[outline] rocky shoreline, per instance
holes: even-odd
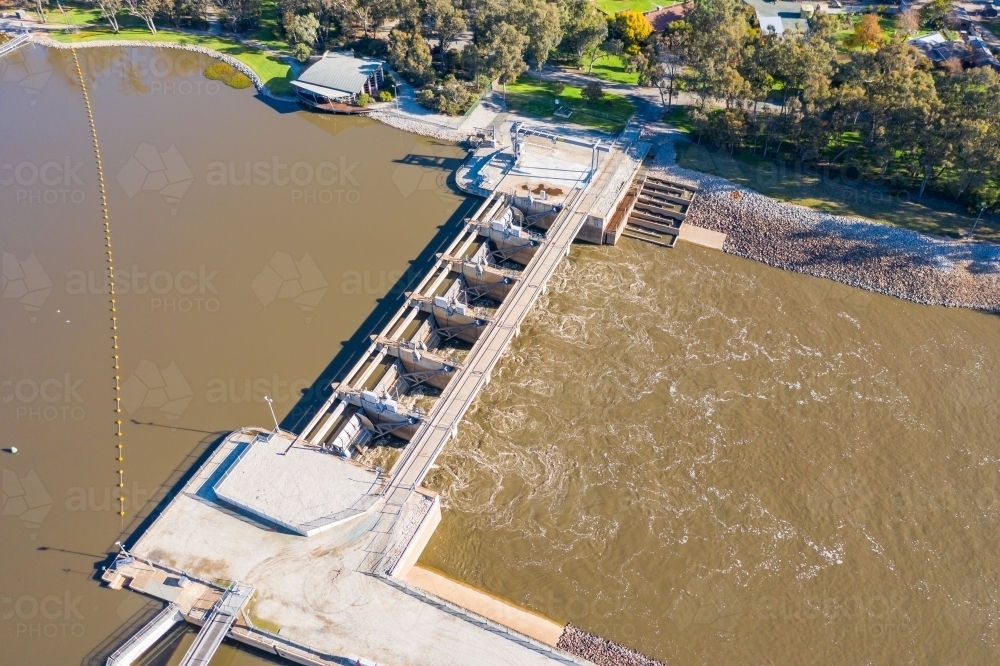
[[[800,206],[779,202],[719,177],[678,167],[671,137],[662,135],[657,141],[657,154],[648,172],[700,188],[698,194],[687,215],[686,222],[727,234],[723,251],[777,267],[826,278],[871,291],[929,305],[940,305],[1000,312],[1000,245],[936,238],[905,229],[861,219],[824,213]]]
[[[576,656],[590,661],[598,666],[664,666],[661,662],[650,659],[635,651],[613,642],[606,640],[575,627],[571,624],[567,624],[557,643],[557,647]]]
[[[386,111],[372,111],[364,114],[369,117],[392,127],[408,132],[428,137],[456,143],[463,141],[467,135],[456,130],[445,128],[429,123],[420,121],[417,117],[402,112]]]

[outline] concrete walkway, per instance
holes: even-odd
[[[564,630],[563,626],[556,623],[549,619],[518,607],[508,602],[489,595],[468,585],[455,581],[429,569],[416,565],[404,577],[405,581],[429,593],[542,642],[555,647]]]
[[[215,481],[235,456],[238,443],[251,437],[234,433],[204,464],[130,550],[137,555],[186,572],[188,576],[209,580],[238,580],[257,589],[249,608],[251,616],[281,627],[279,637],[341,659],[358,654],[376,662],[397,666],[546,666],[583,662],[544,645],[513,636],[506,629],[485,626],[459,611],[428,603],[422,596],[361,571],[368,525],[364,521],[307,538],[269,529],[219,504],[212,491]],[[154,590],[146,593],[163,598]]]

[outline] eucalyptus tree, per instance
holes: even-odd
[[[99,10],[102,17],[107,21],[113,32],[117,34],[119,31],[119,26],[117,16],[122,9],[122,0],[94,0]]]
[[[156,34],[157,30],[154,22],[154,18],[164,7],[160,0],[124,0],[124,10],[130,15],[143,20],[151,33]]]
[[[602,12],[589,0],[565,0],[559,4],[560,24],[562,30],[564,49],[567,45],[579,58],[588,58],[591,72],[602,42],[607,39],[608,31],[608,25],[606,15]]]
[[[526,30],[528,42],[525,48],[525,52],[534,64],[540,79],[543,67],[553,49],[558,45],[562,38],[559,9],[555,3],[548,3],[541,0],[532,0],[527,7],[528,20]]]
[[[451,0],[427,0],[424,10],[427,17],[427,21],[438,39],[439,48],[443,55],[449,44],[462,32],[468,27],[466,10]]]
[[[937,97],[934,81],[926,65],[926,59],[899,37],[874,52],[858,54],[851,63],[847,77],[863,91],[865,112],[869,126],[862,139],[883,173],[899,151],[912,152],[918,143],[918,129],[926,124],[928,114],[932,113]]]

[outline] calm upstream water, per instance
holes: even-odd
[[[640,650],[669,664],[993,663],[1000,647],[999,565],[996,545],[1000,521],[998,373],[1000,366],[1000,319],[971,311],[924,307],[687,245],[669,251],[627,240],[619,248],[576,247],[555,278],[428,483],[443,492],[444,517],[421,563],[548,615]]]
[[[185,52],[109,49],[79,51],[99,137],[111,226],[117,308],[113,314],[105,284],[105,248],[96,163],[85,105],[69,52],[27,47],[0,61],[0,241],[4,277],[0,313],[0,447],[20,450],[1,454],[4,508],[0,520],[0,664],[16,666],[89,663],[115,631],[142,613],[146,599],[102,588],[92,578],[94,569],[133,519],[221,434],[244,425],[272,425],[264,395],[270,396],[281,420],[329,363],[448,220],[474,203],[453,194],[445,183],[462,151],[365,120],[309,114],[207,81],[200,72],[211,60]],[[124,463],[116,462],[116,419],[123,420]],[[118,468],[124,470],[125,521],[118,516]],[[249,656],[229,651],[213,663],[245,663]],[[118,334],[119,369],[115,371],[111,334]],[[113,412],[115,395],[122,397],[122,414]]]

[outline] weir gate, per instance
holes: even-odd
[[[123,666],[182,618],[203,628],[183,663],[207,663],[224,635],[301,663],[407,663],[407,658],[395,652],[401,642],[428,663],[451,663],[460,651],[487,650],[492,663],[587,663],[554,648],[563,626],[467,589],[452,599],[453,583],[425,571],[414,577],[414,565],[441,518],[438,497],[420,485],[491,374],[574,240],[613,245],[623,234],[670,247],[682,232],[684,216],[695,195],[690,189],[647,174],[642,164],[651,146],[641,140],[642,125],[630,124],[612,145],[554,135],[513,123],[508,144],[498,140],[496,128],[479,136],[481,142],[455,176],[460,187],[485,198],[478,208],[361,356],[334,388],[331,396],[300,433],[245,428],[229,436],[133,545],[102,576],[111,587],[127,587],[172,604],[108,662]],[[324,589],[330,603],[315,605],[279,636],[253,625],[250,599],[258,594],[288,617],[296,617],[304,589]],[[373,460],[376,444],[400,442],[398,458],[384,471]],[[363,645],[378,662],[345,655],[346,646]],[[380,611],[384,615],[362,636],[357,635]],[[458,631],[448,616],[461,617],[466,624]],[[315,620],[324,628],[318,633],[308,629]],[[482,656],[469,656],[469,663],[482,663]],[[506,642],[490,643],[499,632]]]

